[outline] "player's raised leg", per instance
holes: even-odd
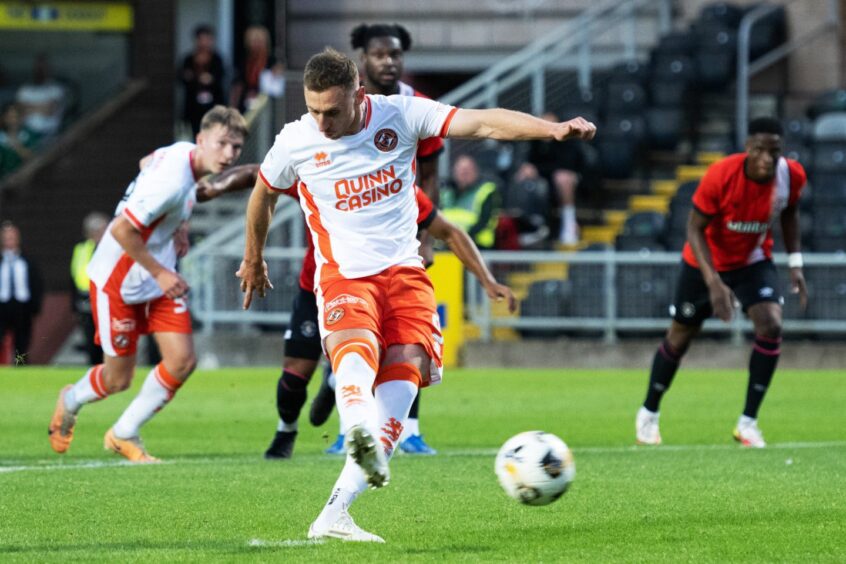
[[[196,356],[194,350],[193,339],[190,333],[174,332],[153,333],[162,355],[162,361],[149,372],[138,394],[126,409],[115,424],[104,436],[104,448],[111,450],[133,462],[154,462],[158,460],[147,452],[140,438],[140,428],[171,401],[174,396],[188,378],[196,366]]]
[[[138,334],[137,329],[136,308],[109,298],[92,283],[90,292],[92,311],[95,326],[95,342],[100,345],[104,353],[104,363],[90,367],[83,377],[74,384],[66,386],[61,390],[48,428],[49,440],[54,451],[61,454],[67,451],[72,440],[77,416],[83,405],[101,400],[110,395],[126,390],[131,384],[135,368]]]

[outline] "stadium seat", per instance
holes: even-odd
[[[571,316],[570,305],[572,286],[569,280],[551,279],[533,282],[529,287],[527,295],[520,305],[520,317],[537,318],[551,317],[562,318]],[[564,331],[553,329],[522,329],[518,332],[524,337],[554,337],[560,335]]]
[[[846,320],[846,267],[818,266],[816,267],[806,267],[805,272],[809,293],[808,316],[813,319],[828,320]]]
[[[750,59],[755,60],[761,56],[783,44],[786,40],[786,14],[783,6],[779,6],[773,11],[772,11],[755,23],[751,30],[750,41]],[[759,2],[748,6],[745,13],[748,13],[766,3]]]
[[[652,104],[658,106],[664,106],[679,107],[685,105],[688,88],[695,78],[695,70],[692,60],[688,57],[660,57],[653,60],[649,91]]]
[[[629,83],[634,82],[644,87],[649,77],[649,67],[635,60],[625,62],[615,65],[611,70],[608,79],[608,85],[620,82],[625,83]]]
[[[617,113],[613,114],[609,114],[603,124],[602,131],[603,137],[610,137],[624,139],[637,143],[641,143],[646,139],[647,131],[646,122],[642,116],[638,113]]]
[[[657,44],[653,50],[653,56],[682,56],[686,57],[692,54],[696,45],[695,38],[689,33],[682,31],[668,33],[660,37]]]
[[[730,28],[737,29],[744,14],[743,9],[728,2],[715,2],[701,7],[698,20],[702,22],[713,23],[718,23]]]
[[[663,233],[665,224],[665,217],[663,213],[652,211],[643,211],[632,214],[626,219],[621,232],[622,235],[631,236],[645,236],[658,237]]]
[[[812,168],[815,173],[841,173],[846,172],[846,143],[816,143],[813,148],[813,161]]]
[[[846,112],[831,112],[820,116],[814,123],[812,131],[812,138],[814,143],[825,142],[846,142]]]
[[[674,150],[680,141],[685,128],[684,123],[684,112],[681,108],[669,107],[650,107],[645,112],[645,116],[647,127],[647,141],[650,148],[661,150]]]
[[[570,304],[572,317],[592,318],[605,316],[605,267],[601,264],[572,264],[569,268],[568,280],[571,284],[571,296]]]
[[[668,318],[669,307],[672,302],[676,269],[659,265],[639,264],[620,264],[617,268],[616,284],[617,294],[617,315],[621,318]]]
[[[641,85],[636,82],[615,82],[608,85],[607,97],[605,106],[607,114],[633,114],[642,111],[646,104],[646,95]]]
[[[660,252],[667,249],[661,239],[661,236],[646,236],[624,235],[622,234],[617,236],[615,243],[615,250],[623,252]]]
[[[736,33],[733,29],[720,25],[699,25],[696,30],[697,43],[693,56],[696,69],[696,84],[710,90],[720,89],[730,82],[734,76],[737,48],[737,38]]]
[[[813,130],[813,124],[809,120],[802,118],[793,118],[783,121],[784,141],[786,147],[806,147],[809,143],[811,139],[811,134]]]
[[[678,188],[673,198],[673,202],[677,201],[682,202],[690,203],[695,192],[699,185],[700,180],[693,180],[682,183]]]
[[[637,160],[638,148],[636,143],[624,138],[611,138],[603,137],[595,140],[594,145],[597,149],[601,166],[601,172],[604,177],[615,179],[624,179],[632,177],[636,166]]]
[[[813,188],[812,195],[812,201],[815,208],[819,206],[827,206],[846,203],[846,172],[837,173],[813,172],[812,179]]]
[[[815,206],[814,209],[812,233],[814,238],[820,237],[824,238],[837,237],[846,238],[846,205],[842,205]]]
[[[834,112],[841,112],[846,111],[846,90],[833,90],[819,95],[809,106],[807,112],[807,116],[813,120],[824,114]]]
[[[823,253],[846,253],[846,238],[839,236],[830,237],[824,236],[812,236],[809,241],[809,245],[814,252]]]

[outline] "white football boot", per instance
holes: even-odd
[[[365,474],[368,483],[373,489],[388,485],[390,475],[386,456],[377,439],[363,425],[355,425],[347,431],[345,440],[348,453]]]
[[[659,413],[650,411],[644,407],[640,407],[636,417],[636,443],[640,445],[660,445],[662,441],[659,430]]]
[[[345,541],[362,542],[369,542],[384,543],[385,541],[377,535],[367,532],[355,524],[352,518],[346,510],[342,510],[337,520],[328,527],[324,529],[318,526],[316,522],[311,525],[308,532],[308,539],[335,538]]]
[[[762,433],[757,424],[757,420],[740,417],[741,418],[733,433],[734,439],[742,444],[742,446],[750,448],[765,448],[766,444]]]

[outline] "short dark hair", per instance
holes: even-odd
[[[304,71],[304,85],[306,89],[315,92],[323,92],[333,87],[338,86],[348,89],[354,89],[358,87],[359,80],[357,67],[350,58],[334,49],[327,47],[322,52],[311,57],[306,64]]]
[[[194,37],[197,38],[202,35],[209,35],[214,36],[215,34],[214,28],[207,24],[198,24],[194,29]]]
[[[412,43],[410,34],[407,29],[398,24],[382,24],[384,23],[370,25],[363,23],[352,30],[351,35],[351,44],[354,50],[360,48],[366,51],[370,40],[377,37],[394,37],[399,39],[402,50],[406,51],[410,49]]]
[[[748,135],[750,136],[758,134],[769,134],[783,136],[783,128],[779,120],[773,117],[767,116],[756,118],[750,121],[748,127]]]
[[[203,131],[210,129],[216,125],[220,125],[226,128],[231,132],[239,134],[246,139],[248,135],[248,127],[246,121],[242,115],[237,109],[228,107],[221,105],[217,105],[205,113],[201,121],[200,130]]]

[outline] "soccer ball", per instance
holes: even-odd
[[[498,452],[495,463],[495,472],[502,487],[509,496],[525,504],[532,505],[547,505],[561,497],[567,490],[575,476],[575,465],[573,457],[567,445],[555,435],[540,431],[529,431],[518,434],[506,441]]]

